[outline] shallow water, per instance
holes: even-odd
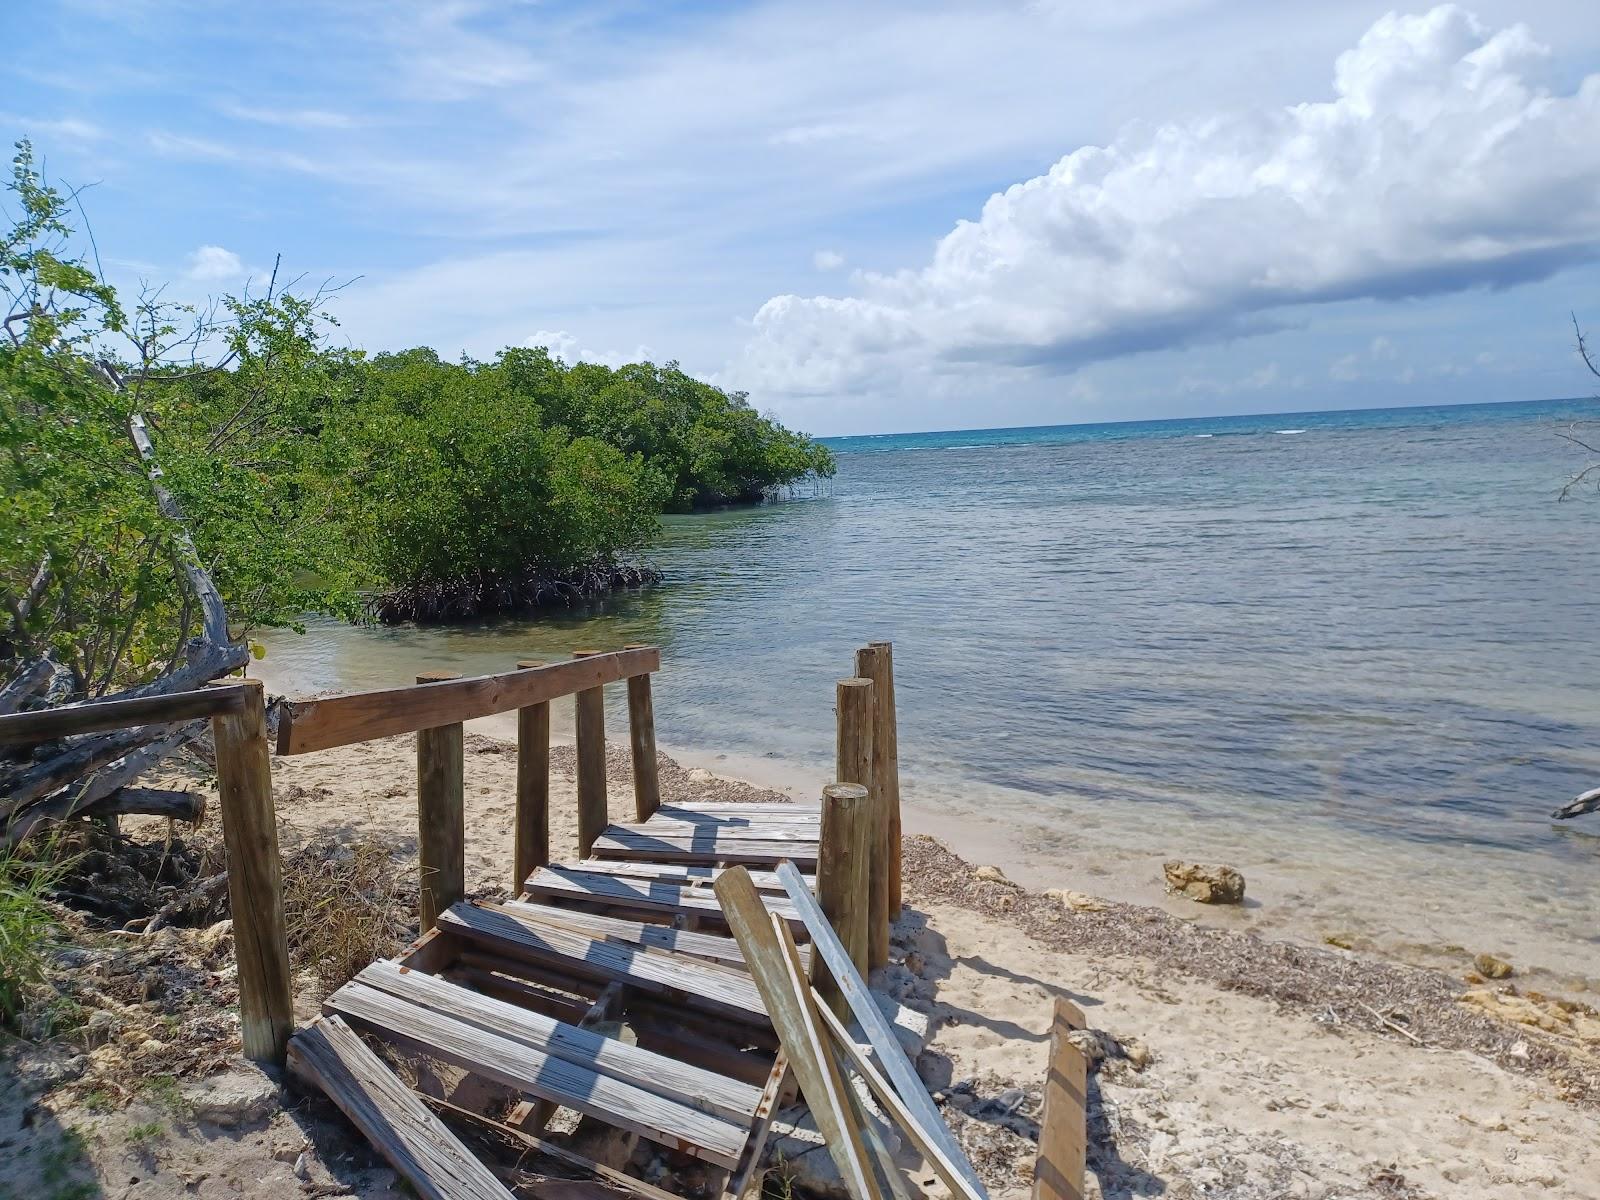
[[[667,521],[655,556],[669,582],[579,614],[475,628],[362,630],[315,622],[307,636],[272,635],[263,674],[298,693],[396,684],[432,667],[479,673],[578,647],[658,642],[665,658],[655,701],[661,744],[696,755],[724,752],[820,787],[832,758],[832,689],[859,644],[882,637],[895,641],[902,766],[916,824],[936,828],[971,856],[1007,862],[1021,878],[1153,898],[1162,856],[1223,858],[1243,868],[1261,905],[1228,919],[1310,936],[1349,931],[1383,944],[1465,942],[1567,972],[1600,976],[1600,817],[1554,825],[1547,811],[1600,780],[1600,501],[1556,499],[1576,452],[1557,434],[1584,405],[1537,404],[840,439],[838,479],[814,499]]]

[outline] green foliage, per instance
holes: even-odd
[[[834,473],[828,450],[756,413],[745,398],[688,377],[674,364],[566,365],[542,349],[508,349],[491,361],[445,362],[427,348],[369,357],[330,345],[326,291],[304,296],[272,279],[264,293],[225,297],[204,309],[166,303],[157,290],[125,308],[71,228],[74,199],[45,184],[24,141],[14,161],[6,232],[0,232],[0,293],[7,311],[0,343],[0,681],[44,654],[67,667],[74,696],[91,696],[149,680],[182,661],[204,618],[185,566],[202,567],[222,595],[233,640],[313,611],[355,617],[367,592],[568,574],[610,564],[648,543],[660,512],[755,500],[806,477]],[[159,489],[133,435],[141,421],[153,446]]]
[[[42,899],[45,893],[64,868],[63,864],[41,865],[49,859],[32,860],[15,851],[0,851],[0,1027],[13,1026],[25,1008],[32,988],[43,980],[48,955],[57,941],[57,930]]]

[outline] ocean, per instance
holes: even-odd
[[[1158,901],[1162,857],[1225,859],[1251,880],[1251,907],[1213,918],[1313,939],[1335,935],[1442,962],[1457,943],[1564,971],[1600,975],[1600,817],[1552,824],[1548,811],[1600,781],[1600,497],[1559,498],[1564,480],[1586,460],[1560,433],[1600,407],[1585,400],[834,438],[838,478],[779,504],[667,519],[652,558],[667,574],[664,587],[544,619],[445,629],[358,629],[317,621],[304,636],[273,634],[263,674],[297,693],[395,684],[438,666],[473,673],[510,668],[516,658],[653,641],[664,651],[655,704],[662,746],[735,773],[768,772],[810,792],[830,778],[834,681],[851,673],[852,649],[876,638],[894,642],[904,791],[914,826],[937,832],[970,857],[1002,862],[1018,879]]]

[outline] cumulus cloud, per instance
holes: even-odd
[[[1600,250],[1600,74],[1587,77],[1571,93],[1553,94],[1530,78],[1546,52],[1521,25],[1492,32],[1463,10],[1447,4],[1422,15],[1382,17],[1334,65],[1333,98],[1277,109],[1128,129],[1107,146],[1078,148],[1043,174],[991,197],[976,220],[962,220],[937,245],[929,265],[892,274],[859,274],[854,296],[774,296],[755,314],[750,341],[729,374],[751,390],[799,393],[870,384],[893,370],[998,363],[1059,370],[1135,352],[1277,329],[1290,306],[1357,298],[1395,298],[1477,287],[1503,287],[1547,275]]]
[[[237,254],[220,246],[212,245],[201,245],[187,257],[186,277],[197,282],[217,282],[236,279],[244,274],[243,263]]]
[[[831,271],[836,270],[843,266],[846,260],[842,254],[834,250],[828,249],[819,249],[813,253],[813,266],[820,271]]]
[[[545,347],[553,357],[558,358],[570,366],[580,362],[590,362],[614,368],[630,363],[649,361],[654,357],[650,347],[642,344],[636,346],[631,353],[616,350],[592,351],[584,347],[576,336],[565,330],[550,331],[540,329],[524,340],[525,347]]]

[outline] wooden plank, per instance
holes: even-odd
[[[484,996],[433,976],[381,962],[368,966],[355,977],[358,982],[573,1063],[641,1087],[682,1104],[749,1125],[760,1098],[760,1089],[594,1032],[590,1028],[559,1021],[505,1002]],[[619,993],[622,985],[613,981],[604,995]]]
[[[247,697],[237,709],[212,718],[218,789],[228,870],[228,885],[238,970],[239,1004],[243,1052],[250,1059],[282,1064],[294,1022],[291,981],[282,893],[282,873],[261,680],[250,680],[241,685]]]
[[[419,1007],[387,993],[359,983],[348,983],[328,998],[323,1007],[387,1040],[645,1137],[669,1147],[732,1169],[746,1140],[746,1128],[591,1069],[551,1055],[446,1014]]]
[[[419,730],[416,739],[418,793],[419,929],[432,929],[438,913],[463,898],[465,882],[464,845],[464,728],[459,722]],[[450,673],[434,672],[417,675],[417,684],[429,684],[456,677]]]
[[[323,1091],[424,1200],[512,1200],[511,1195],[488,1169],[463,1146],[341,1019],[320,1018],[290,1041],[288,1067],[299,1079]]]
[[[775,804],[754,806],[745,811],[729,812],[713,810],[705,807],[692,807],[675,804],[662,804],[655,812],[655,818],[662,822],[670,821],[721,827],[738,827],[760,825],[793,825],[819,827],[821,820],[821,809],[801,809],[795,806]]]
[[[647,820],[660,806],[658,766],[651,680],[647,673],[628,678],[627,685],[631,761],[634,787],[636,815],[639,821]]]
[[[591,913],[571,908],[561,908],[522,901],[508,901],[503,907],[526,921],[582,931],[608,940],[629,943],[663,951],[690,955],[731,966],[742,967],[742,960],[736,943],[729,937]]]
[[[815,869],[819,842],[780,842],[747,840],[725,833],[710,837],[692,833],[650,834],[613,825],[594,843],[593,852],[598,856],[674,861],[772,866],[784,861],[792,861],[801,867]]]
[[[742,1164],[730,1179],[723,1195],[731,1200],[739,1200],[759,1168],[771,1127],[789,1072],[787,1057],[780,1051],[766,1080],[744,1152]]]
[[[845,995],[857,1024],[863,1029],[879,1061],[909,1111],[920,1124],[924,1135],[936,1143],[982,1200],[988,1200],[983,1185],[940,1116],[937,1109],[899,1045],[889,1025],[820,908],[791,864],[782,864],[777,870],[790,898],[799,911],[812,936],[814,951],[833,973]]]
[[[906,1134],[914,1146],[954,1195],[980,1200],[980,1193],[974,1190],[964,1175],[961,1168],[937,1142],[928,1137],[918,1119],[912,1115],[894,1089],[861,1050],[840,1020],[822,1004],[818,1013],[837,1047],[855,1071],[864,1079],[886,1113]]]
[[[0,715],[0,744],[43,742],[78,734],[148,725],[170,724],[239,713],[247,701],[247,690],[240,684],[223,685],[162,695],[83,702],[35,711]]]
[[[554,963],[575,975],[608,982],[616,978],[642,990],[678,996],[688,1006],[731,1016],[760,1025],[769,1024],[755,986],[744,976],[684,956],[656,954],[640,948],[602,940],[548,924],[521,921],[513,910],[488,905],[460,904],[440,916],[440,924],[481,945],[490,945],[509,957],[528,957],[537,962]]]
[[[529,669],[417,686],[385,689],[289,703],[280,717],[278,752],[285,755],[305,753],[493,715],[544,702],[635,675],[660,670],[659,649],[648,647],[616,652]]]
[[[823,1041],[806,985],[794,958],[786,951],[787,927],[772,920],[745,871],[729,871],[716,882],[716,892],[770,1014],[786,1056],[842,1178],[855,1200],[876,1200],[875,1190],[869,1185],[862,1144],[840,1101],[841,1082]]]
[[[797,814],[810,814],[820,820],[820,804],[813,801],[742,802],[677,800],[672,803],[671,808],[682,811],[735,815],[745,813],[761,814],[771,811]]]
[[[681,886],[702,885],[709,887],[720,872],[730,868],[678,863],[657,863],[644,860],[612,860],[589,858],[577,863],[575,868],[587,872],[675,882]],[[759,892],[783,892],[783,886],[774,872],[754,870],[749,873]],[[805,876],[809,885],[815,890],[815,876]]]
[[[894,1157],[879,1134],[879,1122],[855,1087],[848,1085],[847,1065],[837,1047],[833,1047],[836,1068],[847,1085],[842,1089],[844,1097],[848,1102],[852,1119],[861,1133],[879,1182],[895,1200],[914,1200]],[[826,1010],[819,1007],[819,1014]]]
[[[670,881],[659,881],[580,871],[564,867],[547,867],[534,872],[524,884],[527,894],[606,904],[674,915],[698,916],[721,920],[721,908],[714,895],[702,889],[687,888]],[[798,913],[784,895],[768,895],[764,898],[768,908],[803,930]]]
[[[596,837],[605,831],[608,821],[605,715],[603,687],[598,685],[577,691],[574,698],[575,760],[578,857],[588,857]],[[596,651],[580,650],[573,653],[574,660],[587,661],[599,656]]]
[[[613,1168],[595,1162],[565,1147],[541,1138],[511,1123],[504,1123],[431,1097],[424,1097],[430,1104],[457,1117],[480,1124],[521,1144],[525,1150],[594,1174],[603,1182],[623,1189],[645,1200],[683,1200],[683,1198]]]
[[[1072,1002],[1059,997],[1054,1008],[1050,1046],[1050,1060],[1044,1095],[1044,1105],[1034,1177],[1033,1200],[1083,1200],[1084,1192],[1087,1143],[1086,1115],[1087,1099],[1087,1061],[1082,1051],[1067,1038],[1069,1033],[1084,1026],[1083,1014]]]
[[[816,842],[820,835],[820,822],[769,822],[731,823],[714,818],[698,819],[668,817],[658,813],[645,823],[619,823],[610,827],[606,832],[616,829],[663,836],[701,837],[709,843],[720,837],[733,837],[742,841]]]
[[[514,830],[512,891],[517,891],[528,874],[549,862],[550,736],[550,701],[542,701],[517,709],[517,770]],[[529,660],[518,661],[518,670],[537,668],[545,664]]]

